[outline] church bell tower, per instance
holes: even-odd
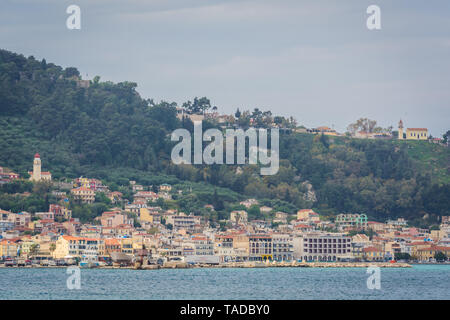
[[[403,123],[401,119],[400,120],[398,126],[398,139],[401,140],[403,139]]]
[[[33,172],[32,179],[35,181],[40,181],[41,179],[41,161],[40,156],[37,152],[34,157],[33,168]]]

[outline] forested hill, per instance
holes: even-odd
[[[341,137],[331,138],[306,134],[282,135],[280,144],[281,166],[278,175],[261,177],[255,167],[247,166],[238,175],[235,166],[174,166],[170,161],[171,143],[167,136],[176,128],[182,126],[189,127],[190,123],[181,123],[176,117],[176,104],[142,99],[136,90],[136,84],[131,82],[114,83],[101,81],[98,77],[91,81],[82,81],[77,68],[62,68],[51,63],[0,50],[0,166],[7,167],[25,176],[31,165],[34,153],[38,152],[42,155],[44,170],[50,170],[55,178],[73,178],[81,175],[95,177],[119,184],[125,184],[129,178],[147,184],[167,182],[175,184],[183,181],[204,182],[236,192],[242,197],[255,197],[280,204],[287,211],[305,207],[314,207],[322,214],[329,215],[345,212],[366,213],[372,218],[379,219],[398,216],[421,219],[424,215],[431,219],[450,214],[449,160],[450,154],[447,148],[424,142],[372,141]],[[198,199],[193,199],[194,206],[204,204]],[[224,194],[219,192],[225,202],[230,200]]]

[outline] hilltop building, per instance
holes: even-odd
[[[41,169],[41,161],[39,153],[36,153],[34,157],[33,166],[33,170],[32,172],[28,172],[30,176],[30,180],[33,181],[43,181],[41,180],[47,181],[51,181],[52,177],[50,172],[42,172]]]
[[[428,138],[428,129],[426,128],[407,128],[406,131],[406,136],[404,133],[403,129],[404,129],[402,120],[399,121],[398,130],[398,140],[402,140],[406,138],[406,140],[427,140]]]

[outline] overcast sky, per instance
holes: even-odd
[[[294,116],[300,124],[310,127],[326,125],[343,132],[348,124],[361,117],[375,118],[382,127],[396,126],[401,117],[406,127],[428,127],[434,136],[440,136],[450,128],[450,0],[423,1],[409,0],[346,0],[339,1],[303,0],[127,0],[0,0],[0,48],[47,60],[66,67],[76,66],[86,80],[100,74],[102,80],[138,82],[138,92],[144,97],[181,103],[196,96],[206,96],[224,113],[257,107],[277,114]],[[67,30],[66,25],[66,7],[75,3],[81,7],[81,30]],[[381,30],[368,31],[366,8],[374,3],[381,8]]]

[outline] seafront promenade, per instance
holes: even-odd
[[[217,265],[203,264],[189,264],[185,262],[171,261],[173,262],[167,262],[162,265],[151,264],[145,265],[138,265],[140,264],[125,266],[99,266],[94,268],[101,269],[125,269],[146,270],[169,269],[205,268],[283,268],[290,267],[313,268],[365,268],[369,267],[392,268],[411,268],[412,265],[405,263],[373,262],[279,262],[275,263],[271,262],[240,262],[226,263]],[[18,266],[6,267],[0,264],[0,268],[66,268],[69,266],[41,266],[37,265],[17,267]]]

